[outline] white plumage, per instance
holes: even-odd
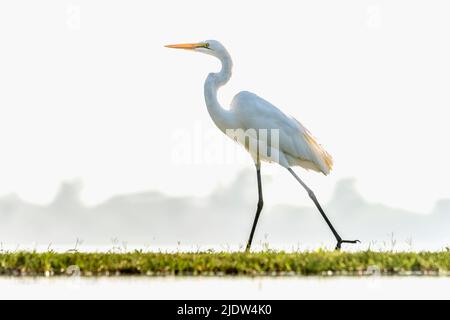
[[[332,158],[303,125],[296,119],[287,115],[270,103],[257,95],[246,91],[239,92],[233,99],[230,108],[226,109],[221,106],[217,98],[217,90],[229,81],[232,73],[232,61],[228,52],[220,42],[213,40],[208,40],[200,43],[170,45],[166,47],[173,48],[191,50],[214,56],[220,60],[222,65],[220,72],[208,74],[204,87],[204,96],[208,111],[213,121],[220,130],[246,147],[255,162],[257,172],[258,192],[259,199],[255,218],[247,245],[247,251],[250,248],[259,216],[263,206],[263,199],[260,169],[260,161],[275,161],[287,169],[306,190],[337,240],[336,249],[340,249],[342,243],[356,243],[358,240],[343,240],[337,232],[325,214],[313,192],[296,174],[290,167],[298,166],[320,172],[326,175],[331,171],[333,163]],[[237,131],[246,133],[238,139]],[[277,134],[273,139],[272,132],[275,128]]]
[[[254,129],[258,132],[261,129],[269,130],[274,129],[279,129],[279,147],[278,152],[279,164],[287,168],[293,166],[300,166],[306,169],[310,169],[324,173],[326,176],[332,168],[332,158],[316,141],[311,134],[299,121],[292,117],[285,114],[280,110],[269,102],[258,96],[250,92],[242,91],[235,96],[232,101],[230,111],[239,123],[239,127],[245,130]],[[260,160],[267,160],[264,157]],[[262,143],[266,144],[267,140]]]

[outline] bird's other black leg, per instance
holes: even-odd
[[[260,169],[260,163],[257,163],[256,166],[257,177],[258,189],[258,200],[256,213],[251,231],[247,244],[246,248],[246,252],[249,252],[250,250],[254,234],[259,217],[263,207],[263,200],[262,187]]]
[[[361,241],[357,240],[343,240],[331,223],[321,206],[312,190],[301,180],[291,168],[288,168],[289,171],[303,187],[308,193],[309,196],[314,203],[330,229],[335,237],[337,241],[336,245],[335,250],[340,250],[343,243],[357,243]]]

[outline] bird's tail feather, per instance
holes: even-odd
[[[306,131],[304,134],[305,138],[308,142],[315,156],[316,156],[319,163],[318,164],[320,168],[322,173],[326,175],[332,170],[333,165],[333,161],[332,157],[314,138],[310,133]]]

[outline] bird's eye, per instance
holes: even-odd
[[[205,48],[209,48],[209,43],[205,43],[204,46]]]

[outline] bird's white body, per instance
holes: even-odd
[[[206,52],[218,58],[222,63],[221,72],[209,74],[205,82],[204,92],[206,104],[211,117],[219,129],[225,133],[230,130],[241,129],[247,133],[250,140],[249,145],[259,145],[261,149],[270,149],[269,152],[256,152],[256,148],[246,148],[256,162],[258,158],[263,161],[275,161],[284,167],[300,166],[306,169],[311,169],[325,174],[329,173],[332,167],[332,158],[316,141],[307,129],[298,121],[294,118],[285,114],[279,109],[267,101],[253,93],[245,91],[238,93],[233,99],[229,109],[224,109],[217,100],[217,90],[228,81],[231,76],[232,68],[232,62],[228,53],[222,45],[216,41],[211,40],[207,41],[214,49],[214,54]],[[278,139],[277,143],[270,139],[270,133],[275,129],[278,133]],[[258,134],[262,131],[266,131],[268,135]],[[243,139],[237,141],[243,144]]]
[[[277,152],[278,163],[284,167],[298,166],[328,174],[331,169],[332,162],[331,158],[328,154],[314,139],[305,127],[293,117],[287,115],[267,101],[252,93],[244,91],[236,95],[232,102],[230,112],[234,113],[239,121],[239,125],[245,130],[252,128],[256,130],[265,130],[269,131],[274,129],[278,130],[278,148],[273,152]],[[269,136],[260,135],[259,139],[262,144],[273,148],[273,144],[268,143],[264,140]],[[270,161],[274,157],[264,158],[265,153],[262,153],[262,160]]]

